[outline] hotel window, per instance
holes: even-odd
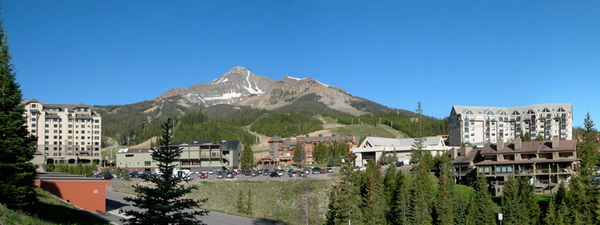
[[[48,128],[49,126],[49,124],[45,124],[45,127]]]
[[[36,127],[36,124],[32,124],[31,127]]]
[[[36,121],[36,118],[31,118],[31,121]]]
[[[146,166],[151,166],[151,161],[145,161],[144,164]]]
[[[31,133],[36,133],[36,131],[37,130],[33,129],[32,128]]]

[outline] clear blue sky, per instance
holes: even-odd
[[[422,102],[425,114],[441,118],[449,115],[452,105],[513,106],[548,103],[573,103],[575,126],[581,126],[586,112],[590,112],[595,122],[600,124],[599,83],[600,71],[600,1],[533,1],[490,0],[450,1],[403,0],[385,1],[310,1],[306,0],[214,1],[95,1],[78,0],[64,1],[28,0],[24,1],[3,1],[1,10],[19,83],[25,98],[35,98],[53,103],[71,103],[80,102],[93,105],[126,104],[152,99],[174,87],[186,87],[211,81],[235,66],[242,66],[259,75],[278,80],[285,76],[312,77],[324,83],[342,88],[355,95],[392,107],[414,111],[418,101]]]

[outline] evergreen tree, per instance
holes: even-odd
[[[244,170],[248,170],[253,168],[254,166],[254,156],[253,151],[250,146],[250,145],[247,144],[246,146],[245,144],[242,153],[242,154],[240,157],[241,164],[241,168]]]
[[[238,213],[242,213],[246,214],[245,209],[246,211],[246,208],[244,202],[244,194],[243,190],[239,190],[236,200],[236,210]]]
[[[343,165],[342,170],[344,173],[338,184],[333,187],[330,194],[330,201],[328,207],[328,211],[326,215],[326,225],[335,225],[358,224],[362,221],[362,213],[359,207],[361,200],[360,192],[356,181],[355,174],[347,165]]]
[[[595,128],[594,122],[592,121],[589,113],[587,113],[584,122],[584,129],[582,133],[582,140],[578,142],[577,151],[577,156],[582,159],[580,165],[578,173],[582,176],[591,176],[598,167],[598,164],[600,160],[599,146],[596,138],[597,132]]]
[[[514,175],[510,175],[505,183],[503,192],[502,201],[502,212],[504,216],[504,223],[508,225],[516,224],[520,224],[528,219],[527,210],[525,207],[524,200],[525,196],[521,196],[520,186],[517,180]]]
[[[306,159],[306,154],[303,143],[298,142],[296,145],[296,147],[293,156],[294,162],[297,164],[303,164],[305,159]]]
[[[24,112],[24,104],[22,104],[22,94],[20,90],[20,85],[16,81],[8,45],[7,40],[7,36],[2,26],[3,21],[0,20],[0,127],[0,203],[5,204],[8,208],[28,211],[33,209],[37,200],[33,181],[35,177],[35,166],[30,162],[36,149],[36,137],[29,134],[26,125],[27,118],[23,116]]]
[[[383,178],[383,184],[382,186],[384,194],[385,202],[386,207],[384,207],[386,219],[388,222],[388,224],[393,224],[396,216],[394,210],[395,205],[396,207],[398,189],[396,179],[396,169],[394,165],[390,165],[385,171]]]
[[[569,190],[566,194],[566,200],[567,206],[571,211],[569,219],[575,224],[591,224],[595,221],[600,221],[600,207],[599,194],[596,185],[591,184],[591,178],[588,176],[579,176],[572,179],[569,185]]]
[[[428,171],[431,166],[427,164],[433,160],[422,160],[418,165],[418,169],[414,171],[413,191],[413,195],[411,205],[413,213],[413,217],[414,223],[419,224],[433,224],[433,217],[432,219],[434,197],[433,192],[433,182]],[[432,156],[428,152],[424,155]]]
[[[467,215],[469,211],[469,208],[472,197],[473,191],[467,191],[469,192],[462,191],[457,188],[454,187],[452,190],[453,207],[454,213],[454,224],[466,224]]]
[[[252,192],[250,189],[248,192],[246,204],[245,210],[246,214],[251,215],[252,215],[253,211],[252,202]]]
[[[411,152],[411,157],[410,161],[412,164],[425,165],[427,166],[422,168],[428,170],[432,169],[433,165],[433,158],[431,154],[425,150],[425,146],[424,144],[425,138],[415,138],[415,141],[411,147],[412,151]],[[426,163],[420,163],[424,161]],[[420,166],[416,166],[419,167],[420,169]]]
[[[324,163],[328,158],[327,150],[327,146],[323,143],[321,142],[319,142],[315,148],[313,152],[313,159],[318,163]]]
[[[447,176],[448,183],[452,181],[454,177],[454,171],[453,162],[448,152],[445,152],[445,153],[437,155],[433,158],[434,168],[433,168],[435,172],[436,177],[440,178],[442,176]]]
[[[410,184],[406,178],[403,173],[396,173],[395,181],[396,185],[396,196],[395,205],[392,206],[392,210],[395,215],[395,219],[392,221],[392,224],[409,224],[412,220],[411,216],[412,214],[412,208],[410,207],[411,201]]]
[[[169,118],[166,123],[162,125],[163,132],[161,140],[161,147],[152,153],[152,159],[158,162],[159,169],[162,174],[159,176],[143,176],[144,181],[152,183],[154,185],[148,186],[137,184],[133,186],[137,193],[137,197],[126,197],[125,200],[133,203],[133,205],[143,210],[140,211],[130,210],[121,210],[131,218],[123,220],[130,224],[157,224],[161,225],[172,224],[204,224],[194,216],[206,216],[209,211],[200,209],[184,213],[184,209],[199,208],[207,199],[194,200],[185,198],[185,195],[198,188],[196,185],[185,186],[181,183],[185,181],[183,177],[174,175],[173,172],[176,166],[175,162],[182,152],[181,148],[174,148],[170,146],[172,134],[172,124]]]
[[[383,192],[381,186],[382,182],[381,171],[379,167],[372,160],[368,160],[367,167],[365,172],[362,176],[364,181],[361,188],[362,204],[361,208],[363,213],[364,224],[386,224],[385,211],[385,200],[383,196]]]
[[[437,224],[444,225],[449,225],[454,224],[454,213],[452,191],[452,183],[447,176],[442,175],[439,179],[438,191],[435,204],[435,215]]]
[[[526,178],[522,177],[518,179],[519,189],[521,200],[524,206],[526,214],[525,220],[521,221],[523,223],[533,224],[537,224],[541,221],[539,220],[540,214],[540,209],[536,199],[535,194],[534,188]]]
[[[468,224],[495,224],[495,213],[492,209],[493,202],[489,193],[487,182],[485,177],[482,173],[478,174],[476,182],[474,184],[475,193],[472,199],[467,217]]]

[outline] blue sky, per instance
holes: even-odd
[[[267,0],[253,1],[61,1],[30,0],[26,1],[3,1],[1,11],[19,84],[25,97],[53,103],[71,103],[80,102],[93,105],[126,104],[152,99],[174,87],[186,87],[211,81],[235,66],[242,66],[259,75],[278,80],[285,76],[312,77],[324,83],[342,88],[355,95],[392,107],[414,111],[418,101],[422,102],[425,114],[441,118],[449,115],[452,105],[513,106],[548,103],[573,103],[575,126],[581,126],[586,112],[590,112],[595,122],[600,123],[600,107],[597,103],[600,72],[600,2],[596,1],[536,1],[425,1],[352,1]]]

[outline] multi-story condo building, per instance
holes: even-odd
[[[358,146],[360,139],[359,137],[351,135],[339,135],[325,136],[321,135],[314,137],[307,135],[306,136],[290,137],[284,139],[278,136],[275,136],[268,141],[269,145],[269,156],[277,163],[285,164],[294,163],[293,158],[296,147],[300,144],[302,145],[306,154],[306,162],[313,162],[313,153],[317,145],[321,143],[328,147],[332,146],[335,143],[339,143],[347,145],[348,149]]]
[[[179,148],[183,151],[175,163],[178,169],[187,170],[194,172],[199,172],[203,169],[218,169],[223,171],[237,169],[239,168],[239,158],[241,154],[242,148],[240,141],[222,141],[218,143],[206,142],[180,143],[171,143],[171,147],[175,148]],[[158,167],[158,161],[154,161],[151,155],[154,149],[144,148],[146,149],[120,149],[116,155],[117,161],[117,166],[121,168],[126,168],[131,171],[144,172],[155,172]]]
[[[37,137],[37,155],[43,155],[45,164],[51,164],[64,163],[69,164],[94,162],[100,164],[102,159],[100,155],[101,141],[101,116],[90,106],[78,103],[76,104],[56,104],[40,103],[37,99],[27,101],[25,108],[25,115],[27,118],[27,125],[29,132]]]
[[[562,104],[545,104],[516,107],[491,107],[469,106],[453,106],[448,122],[449,136],[449,146],[458,146],[464,143],[469,143],[473,145],[481,146],[487,143],[494,143],[499,140],[508,141],[514,141],[516,137],[525,136],[529,136],[533,140],[538,139],[549,140],[553,137],[557,137],[561,140],[572,140],[572,124],[573,118],[572,109],[572,105],[568,103]]]
[[[504,184],[510,175],[517,177],[526,177],[534,187],[536,193],[544,194],[555,193],[558,187],[561,182],[568,182],[575,173],[578,161],[576,151],[577,142],[574,140],[561,140],[557,137],[553,137],[551,141],[534,141],[522,142],[518,136],[513,143],[505,143],[501,140],[494,144],[487,144],[478,152],[481,156],[482,160],[474,163],[478,173],[483,173],[492,186],[493,192],[497,196],[502,195]]]

